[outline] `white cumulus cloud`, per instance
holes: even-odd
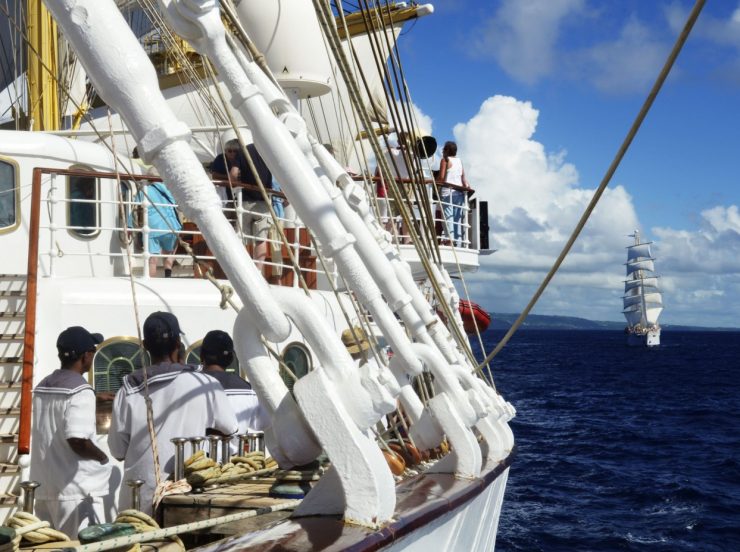
[[[584,0],[505,0],[492,18],[485,23],[474,46],[475,51],[480,55],[494,57],[503,68],[512,76],[525,82],[532,83],[551,73],[555,62],[555,46],[560,35],[562,22],[572,13],[581,11],[585,4]]]
[[[491,247],[499,251],[481,259],[481,270],[466,278],[473,299],[497,312],[518,312],[523,309],[563,247],[595,191],[580,186],[577,169],[566,161],[566,151],[551,152],[534,139],[539,113],[530,103],[503,96],[494,96],[484,101],[476,115],[466,122],[456,125],[454,132],[467,175],[479,198],[488,201]],[[740,326],[737,314],[740,310],[740,212],[737,205],[715,207],[702,212],[700,228],[693,230],[663,228],[643,229],[643,234],[656,240],[653,248],[667,307],[664,318],[675,324]],[[619,320],[628,235],[640,226],[631,198],[624,186],[612,184],[605,193],[565,262],[536,307],[537,313],[579,316],[599,320]]]
[[[472,55],[494,59],[511,78],[527,84],[535,84],[547,79],[561,79],[589,83],[600,91],[615,94],[642,92],[655,80],[675,38],[675,26],[682,26],[685,19],[685,10],[681,5],[673,4],[663,9],[665,17],[660,23],[642,21],[636,13],[584,0],[503,0],[493,15],[481,24],[475,33],[478,37],[470,51]],[[737,21],[712,21],[706,28],[722,37],[714,40],[737,41]],[[590,37],[577,43],[570,38],[575,35]],[[617,13],[622,19],[615,25],[614,17]],[[589,32],[594,28],[603,29],[600,33]]]
[[[570,73],[587,78],[596,88],[609,93],[621,93],[645,90],[652,84],[665,60],[671,46],[659,38],[654,31],[635,17],[631,17],[626,21],[618,36],[573,53],[569,58]]]

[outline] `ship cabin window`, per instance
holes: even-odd
[[[280,374],[287,387],[292,391],[295,381],[303,377],[312,370],[312,365],[311,354],[307,347],[302,343],[298,342],[293,342],[286,346],[281,356]]]
[[[202,340],[199,340],[192,345],[187,351],[184,356],[186,365],[201,365],[202,362],[200,354],[201,352]],[[239,374],[239,364],[235,354],[232,364],[225,368],[225,371]]]
[[[79,237],[90,238],[95,236],[99,233],[100,209],[99,205],[100,195],[100,188],[98,179],[91,176],[69,176],[67,193],[68,203],[68,226],[72,227],[69,232]],[[89,168],[76,166],[71,169],[90,170]]]
[[[6,161],[0,160],[0,233],[4,231],[10,231],[16,228],[19,222],[19,203],[18,186],[16,180],[17,173],[15,165]]]
[[[107,433],[110,423],[113,401],[115,394],[121,386],[125,376],[137,369],[150,364],[149,355],[141,346],[139,340],[134,337],[113,337],[100,344],[94,357],[92,369],[89,376],[97,398],[97,405],[96,420],[98,433]]]

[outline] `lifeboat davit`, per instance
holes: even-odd
[[[459,300],[459,310],[462,319],[465,332],[469,334],[476,334],[476,325],[479,332],[485,331],[488,327],[491,321],[491,316],[481,307],[477,304],[473,302],[465,300]]]

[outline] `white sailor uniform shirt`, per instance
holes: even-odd
[[[67,440],[73,438],[96,440],[96,399],[93,389],[79,373],[65,369],[57,369],[39,383],[33,392],[33,411],[30,477],[41,485],[35,492],[35,499],[53,501],[82,500],[89,496],[102,497],[109,493],[110,465],[102,465],[96,460],[82,458],[73,451]]]
[[[174,471],[174,460],[175,448],[171,438],[202,436],[206,434],[206,429],[211,428],[227,435],[235,433],[238,429],[236,417],[220,384],[214,379],[202,373],[200,367],[166,363],[147,368],[149,396],[151,400],[160,464],[160,473],[162,482]],[[151,514],[153,497],[156,485],[152,447],[148,430],[143,373],[141,369],[127,375],[115,397],[108,441],[111,454],[118,459],[124,459],[124,482],[131,479],[141,479],[145,481],[141,489],[141,511]],[[130,505],[130,493],[122,492],[119,501],[119,507],[122,511]]]
[[[251,385],[237,374],[231,372],[211,371],[207,370],[203,372],[216,379],[222,386],[236,414],[240,433],[246,433],[247,431],[262,430],[269,425],[268,413],[260,404],[257,396]]]

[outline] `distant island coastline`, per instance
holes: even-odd
[[[520,329],[553,330],[607,330],[622,331],[625,326],[625,322],[603,321],[595,321],[576,317],[564,316],[536,315],[530,314],[524,322]],[[492,320],[489,329],[498,330],[506,330],[511,326],[519,315],[515,313],[491,313]],[[688,326],[681,325],[661,324],[662,328],[667,331],[673,330],[680,331],[710,331],[739,332],[740,328],[712,327]]]

